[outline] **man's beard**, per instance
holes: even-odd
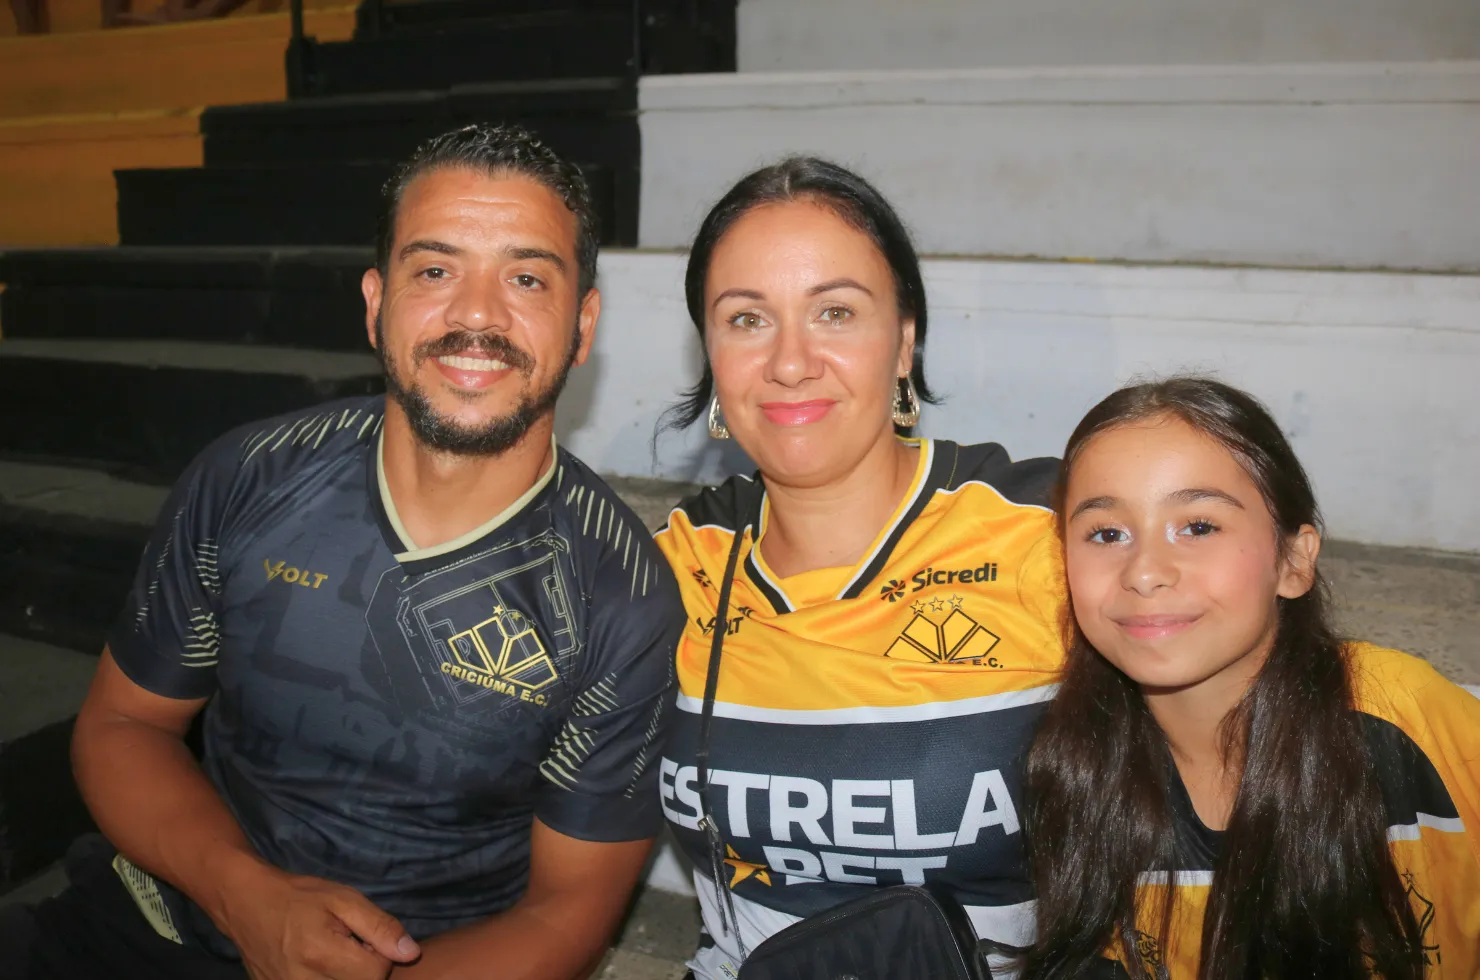
[[[498,456],[520,442],[533,424],[552,412],[579,351],[581,337],[578,327],[560,371],[543,390],[526,393],[522,401],[509,413],[477,425],[466,425],[435,411],[420,383],[404,383],[399,374],[398,365],[385,342],[382,317],[376,316],[376,351],[382,364],[388,395],[400,405],[417,440],[429,449],[450,454],[470,456]],[[427,359],[445,356],[469,356],[499,360],[528,380],[535,364],[532,358],[500,334],[457,330],[418,345],[412,350],[412,373]]]

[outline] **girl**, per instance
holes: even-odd
[[[1039,938],[1023,974],[1032,980],[1102,975],[1163,978],[1471,978],[1480,972],[1480,752],[1480,701],[1443,679],[1427,663],[1394,651],[1337,640],[1317,564],[1321,526],[1309,481],[1274,419],[1249,395],[1209,379],[1179,378],[1118,390],[1088,413],[1067,444],[1057,500],[1074,621],[1064,678],[1028,756],[1026,826],[1039,906]]]

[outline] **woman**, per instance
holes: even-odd
[[[1251,396],[1208,379],[1183,378],[1121,389],[1099,404],[1080,424],[1066,447],[1059,511],[1075,627],[1063,683],[1030,753],[1026,821],[1039,903],[1040,938],[1023,976],[1037,980],[1091,976],[1108,954],[1132,977],[1183,978],[1473,978],[1480,973],[1480,843],[1470,832],[1480,820],[1480,702],[1413,657],[1335,638],[1317,562],[1321,526],[1309,481],[1276,423]]]
[[[690,622],[677,651],[680,716],[662,762],[662,806],[692,862],[706,930],[691,966],[698,980],[733,977],[748,950],[797,920],[884,885],[940,882],[965,905],[980,935],[1004,946],[1022,946],[1031,936],[1032,918],[1019,815],[1021,761],[1062,659],[1056,548],[1047,494],[1055,461],[1012,462],[999,446],[904,438],[929,395],[922,369],[927,309],[916,255],[899,218],[873,187],[845,169],[814,159],[790,159],[746,176],[709,212],[692,249],[686,277],[687,307],[707,353],[704,374],[677,413],[680,427],[706,416],[712,437],[735,439],[760,469],[681,503],[657,539],[678,574]],[[712,720],[703,709],[711,667],[714,673]]]

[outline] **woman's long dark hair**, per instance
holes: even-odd
[[[926,383],[923,364],[927,322],[926,298],[918,258],[907,229],[890,204],[868,181],[839,165],[813,157],[791,157],[743,176],[714,206],[703,220],[690,251],[685,278],[686,307],[703,344],[706,324],[704,297],[713,252],[721,239],[741,217],[760,206],[800,200],[813,201],[829,209],[873,241],[892,271],[900,317],[915,320],[915,347],[911,375],[920,401],[934,404],[937,400]],[[713,391],[713,376],[706,357],[701,377],[659,421],[659,429],[683,430],[706,414]]]
[[[1283,978],[1422,980],[1423,964],[1419,931],[1386,842],[1386,817],[1379,781],[1355,711],[1345,652],[1330,623],[1326,587],[1318,572],[1309,593],[1280,601],[1276,637],[1268,660],[1225,726],[1227,760],[1244,768],[1208,898],[1201,941],[1200,980],[1273,980]],[[1026,787],[1028,846],[1038,898],[1039,939],[1024,965],[1023,980],[1068,980],[1082,976],[1094,959],[1116,944],[1133,977],[1158,976],[1141,946],[1149,938],[1166,948],[1178,867],[1169,800],[1170,749],[1135,683],[1099,655],[1072,621],[1063,681],[1030,750]],[[1095,435],[1118,426],[1165,418],[1179,419],[1222,444],[1237,459],[1259,489],[1284,542],[1305,524],[1320,528],[1317,506],[1305,472],[1271,414],[1250,395],[1214,380],[1180,377],[1120,389],[1094,407],[1072,434],[1065,452],[1058,493],[1061,533],[1065,484],[1078,456]],[[1160,922],[1160,935],[1138,935],[1137,882],[1143,871],[1167,874],[1164,904],[1139,910]]]

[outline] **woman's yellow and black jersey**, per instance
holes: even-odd
[[[858,896],[864,888],[902,883],[942,883],[962,900],[982,936],[1021,946],[1032,936],[1033,919],[1020,820],[1022,760],[1062,662],[1062,580],[1047,493],[1058,463],[1046,459],[1012,462],[1002,447],[921,439],[916,472],[908,493],[858,565],[781,578],[768,569],[754,542],[764,537],[768,507],[762,482],[738,477],[680,504],[656,539],[679,579],[689,621],[678,648],[679,711],[662,764],[660,783],[664,811],[694,867],[707,933],[692,966],[699,980],[735,976],[742,953],[798,919]],[[695,756],[713,630],[725,634],[710,740],[710,806],[724,842],[723,880],[715,884],[700,819]],[[717,620],[718,595],[735,533],[742,545],[727,617]],[[741,943],[720,917],[720,888],[731,890]]]
[[[1393,861],[1407,889],[1421,932],[1429,980],[1472,980],[1480,975],[1480,790],[1480,699],[1442,678],[1426,661],[1367,644],[1354,644],[1349,651],[1353,687],[1366,741],[1379,772],[1389,825],[1387,835]],[[1153,976],[1179,980],[1193,980],[1198,974],[1205,904],[1224,835],[1207,829],[1197,817],[1183,786],[1174,780],[1171,803],[1182,867],[1176,873],[1176,900],[1170,934],[1162,941],[1157,910],[1167,874],[1142,876],[1138,947]]]

